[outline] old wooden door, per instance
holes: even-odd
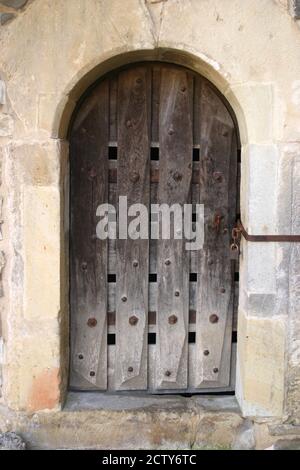
[[[217,91],[205,78],[179,66],[157,63],[141,63],[106,76],[82,101],[75,116],[70,137],[71,195],[70,251],[71,371],[70,386],[75,389],[120,390],[146,390],[152,392],[198,392],[202,390],[231,390],[234,359],[232,340],[236,284],[238,280],[236,262],[230,259],[230,233],[236,219],[237,207],[237,133],[230,111]],[[97,207],[106,202],[116,207],[120,196],[127,196],[127,205],[142,203],[149,209],[151,204],[176,204],[203,203],[205,213],[205,238],[203,250],[187,251],[183,239],[127,239],[119,233],[116,239],[101,240],[96,235]],[[120,210],[116,217],[126,228],[130,222]]]

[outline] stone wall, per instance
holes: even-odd
[[[3,367],[2,403],[12,409],[28,411],[59,409],[65,398],[68,366],[68,323],[66,239],[67,177],[68,150],[67,131],[71,115],[81,94],[101,75],[125,63],[141,60],[161,60],[181,64],[201,73],[215,84],[231,104],[236,114],[242,141],[242,183],[241,198],[242,220],[251,234],[300,233],[298,219],[300,194],[299,175],[300,140],[300,29],[296,18],[297,6],[285,0],[247,0],[241,4],[240,0],[171,0],[159,1],[137,0],[78,0],[70,2],[59,0],[0,1],[0,151],[2,174],[1,196],[5,200],[0,217],[2,236],[0,241],[1,305],[1,324],[0,361]],[[242,243],[238,342],[237,395],[243,415],[300,423],[300,396],[299,245]]]

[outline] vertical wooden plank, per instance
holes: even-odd
[[[115,377],[116,389],[121,390],[147,389],[147,334],[149,251],[149,239],[120,239],[120,233],[117,242],[117,257],[116,320],[116,356]],[[149,209],[150,187],[150,171],[149,158],[150,136],[151,93],[151,76],[149,67],[142,66],[121,72],[119,76],[118,87],[118,186],[117,192],[119,196],[127,196],[127,203],[128,207],[136,203],[144,204]],[[119,219],[125,214],[119,213]],[[144,223],[148,224],[148,216]]]
[[[108,149],[108,114],[109,102],[108,82],[104,80],[84,103],[75,121],[70,142],[71,164],[71,237],[70,243],[71,273],[71,300],[72,356],[71,385],[75,387],[105,389],[107,384],[107,325],[106,321],[107,303],[107,242],[96,238],[96,227],[98,220],[96,216],[96,210],[99,204],[107,203],[108,191],[107,153]]]
[[[109,83],[109,119],[109,140],[112,144],[117,142],[117,114],[118,84],[118,80],[117,76],[114,76],[110,78]]]
[[[187,387],[188,340],[188,306],[189,300],[188,287],[189,265],[189,252],[185,250],[185,241],[173,238],[167,240],[159,239],[158,244],[157,273],[158,279],[156,363],[155,383],[157,389],[183,389]],[[158,192],[158,204],[182,204],[189,203],[192,171],[192,104],[190,99],[191,93],[189,88],[190,80],[187,72],[181,69],[162,67],[161,80],[159,130],[160,150],[160,174]],[[171,223],[171,235],[173,230]]]
[[[160,91],[160,85],[161,65],[155,64],[152,69],[152,105],[151,128],[151,141],[156,144],[159,142],[159,113]]]
[[[193,115],[193,141],[194,147],[198,148],[200,145],[201,136],[200,132],[201,128],[200,124],[201,114],[201,96],[202,80],[199,76],[195,76],[194,79],[194,84]]]
[[[231,161],[232,149],[232,141],[235,137],[233,123],[227,110],[219,98],[207,84],[202,89],[201,106],[201,148],[200,171],[200,203],[204,204],[205,224],[205,238],[203,250],[199,251],[198,297],[197,319],[196,324],[197,370],[194,387],[223,387],[229,385],[230,375],[231,334],[232,328],[233,272],[230,257],[230,233],[234,222],[235,212],[235,189],[236,159]]]

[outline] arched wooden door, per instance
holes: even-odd
[[[204,389],[228,390],[231,385],[230,378],[232,367],[232,327],[234,304],[234,262],[230,258],[230,232],[235,223],[237,208],[237,134],[231,114],[216,90],[206,79],[182,67],[159,63],[140,63],[110,74],[92,89],[79,105],[72,127],[70,141],[71,189],[70,260],[71,350],[71,387],[77,389],[120,390],[147,390],[151,392],[198,392]],[[124,239],[119,235],[116,240],[101,240],[96,237],[97,207],[105,202],[117,206],[119,196],[127,196],[127,204],[143,203],[148,209],[151,204],[174,204],[203,203],[205,212],[205,239],[203,249],[196,251],[186,251],[184,239]],[[124,218],[124,213],[117,213],[126,229],[130,221]]]

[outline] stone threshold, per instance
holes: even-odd
[[[139,394],[114,394],[91,392],[69,392],[63,410],[37,412],[30,415],[25,413],[0,410],[0,431],[13,431],[21,436],[29,449],[188,449],[230,449],[244,421],[235,396],[205,396],[201,395],[189,397],[168,395],[158,396]]]
[[[233,412],[240,413],[240,408],[234,395],[193,395],[189,397],[182,395],[173,395],[162,394],[153,395],[141,392],[125,392],[111,393],[107,392],[103,393],[99,392],[77,392],[73,391],[68,393],[66,401],[63,410],[64,412],[71,411],[103,410],[110,411],[126,411],[154,409],[158,409],[166,411],[173,410],[179,410],[187,411],[195,408],[208,411],[223,412]]]

